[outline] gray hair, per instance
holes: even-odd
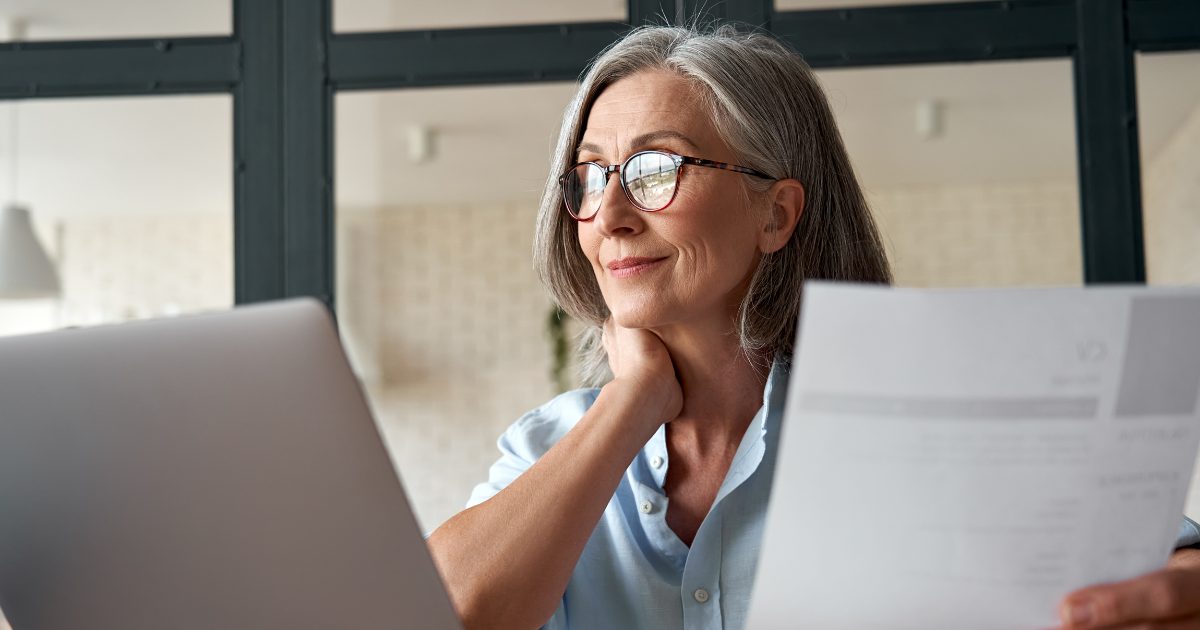
[[[644,70],[669,70],[694,82],[721,135],[742,164],[778,179],[795,178],[805,186],[805,208],[788,244],[776,252],[762,256],[734,324],[742,348],[749,357],[791,356],[804,282],[807,278],[887,284],[892,276],[877,228],[856,178],[828,103],[811,68],[793,51],[767,34],[742,32],[729,25],[702,30],[695,27],[650,26],[635,29],[603,52],[590,66],[565,114],[537,218],[534,249],[535,269],[560,308],[586,325],[581,341],[581,376],[588,385],[599,385],[611,378],[601,339],[602,324],[610,315],[591,266],[579,248],[576,223],[566,213],[557,177],[572,165],[591,105],[608,85]],[[746,190],[762,193],[770,186],[742,176]]]

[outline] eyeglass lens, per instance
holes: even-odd
[[[635,205],[646,211],[660,210],[670,203],[674,196],[677,183],[677,168],[673,159],[668,155],[656,152],[648,152],[635,155],[625,163],[620,172],[625,188]],[[563,181],[563,195],[569,211],[578,219],[590,219],[599,208],[607,181],[604,169],[597,165],[588,163],[576,166]]]

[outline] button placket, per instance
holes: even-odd
[[[720,583],[722,576],[722,532],[724,528],[723,508],[715,505],[713,510],[706,516],[689,550],[684,569],[680,593],[685,613],[685,627],[722,628],[722,597]]]
[[[654,480],[661,492],[665,482],[666,470],[669,465],[667,455],[666,432],[665,425],[661,425],[645,446],[640,456],[646,470]]]

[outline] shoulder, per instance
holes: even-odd
[[[476,486],[468,499],[467,508],[482,503],[504,489],[548,451],[574,427],[595,401],[599,392],[598,388],[571,391],[560,395],[543,405],[523,415],[506,430],[497,441],[501,457],[490,467],[487,481]]]
[[[600,390],[595,388],[574,390],[561,394],[544,404],[522,416],[508,428],[500,438],[501,448],[529,462],[535,461],[543,455],[574,427],[596,400]]]

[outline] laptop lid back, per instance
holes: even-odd
[[[16,630],[83,628],[455,628],[459,626],[326,309],[313,299],[245,307],[229,312],[0,339],[0,606]]]

